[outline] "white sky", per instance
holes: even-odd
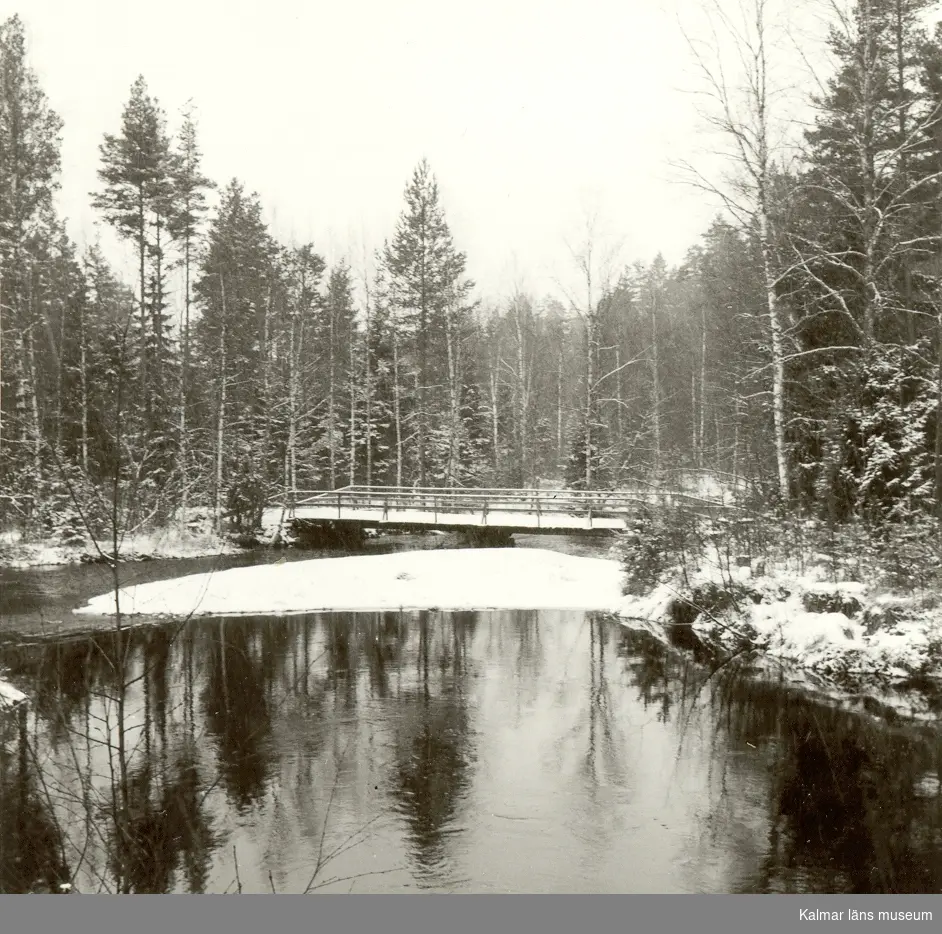
[[[0,0],[0,15],[19,12],[28,29],[29,55],[54,109],[65,119],[61,206],[80,245],[95,237],[88,193],[97,187],[98,146],[104,132],[116,132],[132,81],[141,72],[174,126],[188,98],[198,107],[205,172],[221,185],[235,175],[260,194],[275,234],[286,243],[312,241],[331,261],[346,253],[358,265],[364,241],[371,250],[392,234],[408,176],[424,155],[439,179],[446,213],[482,297],[499,298],[518,283],[544,295],[572,264],[564,241],[577,239],[585,206],[598,206],[610,233],[623,242],[623,259],[648,261],[659,251],[676,263],[704,230],[718,205],[675,179],[670,160],[695,155],[703,140],[689,92],[696,85],[676,13],[696,0],[479,0],[461,5],[427,0],[264,0],[167,0],[149,5],[120,0]]]

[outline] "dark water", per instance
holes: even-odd
[[[104,632],[0,645],[0,665],[33,702],[20,716],[0,717],[0,891],[25,891],[73,879],[81,891],[360,891],[594,892],[939,891],[942,887],[942,739],[938,730],[888,724],[812,701],[774,682],[744,677],[729,665],[712,675],[641,634],[591,614],[544,612],[338,614],[205,620],[141,628],[122,635]]]

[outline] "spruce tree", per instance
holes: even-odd
[[[390,302],[408,352],[412,378],[412,417],[415,427],[415,465],[419,486],[427,486],[432,466],[430,435],[448,407],[445,394],[439,389],[447,383],[447,315],[460,316],[467,313],[469,295],[474,284],[465,277],[466,256],[456,249],[440,203],[438,185],[425,159],[416,167],[404,194],[406,205],[399,219],[394,238],[385,248],[382,259],[389,290]]]
[[[0,25],[0,323],[4,336],[0,366],[0,417],[3,423],[4,443],[0,445],[0,484],[17,500],[23,495],[24,508],[42,478],[44,438],[38,386],[40,368],[36,344],[40,321],[37,287],[42,291],[43,263],[48,260],[58,238],[52,200],[59,181],[61,120],[50,108],[36,76],[27,61],[24,29],[20,17],[14,16]]]

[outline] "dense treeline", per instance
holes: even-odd
[[[726,84],[713,82],[738,184],[729,207],[675,269],[659,258],[615,270],[604,268],[590,224],[572,256],[583,285],[576,295],[479,297],[450,231],[433,172],[423,160],[407,183],[401,217],[376,256],[328,265],[315,244],[287,247],[272,236],[259,198],[236,178],[218,187],[202,174],[197,122],[189,112],[173,131],[142,77],[135,81],[114,132],[104,135],[94,207],[137,257],[135,281],[122,282],[95,245],[79,253],[54,210],[62,127],[29,64],[22,23],[16,16],[0,25],[0,310],[2,314],[2,438],[0,466],[4,522],[61,531],[122,513],[123,522],[165,521],[197,508],[250,525],[262,501],[283,491],[359,483],[420,486],[660,483],[680,467],[760,481],[769,499],[833,517],[897,518],[932,512],[942,489],[942,282],[938,263],[942,213],[942,37],[923,28],[928,0],[858,0],[834,12],[827,43],[837,68],[812,101],[816,113],[799,161],[787,168],[770,143],[764,0],[752,0],[748,30],[737,34],[751,78],[743,107],[731,108]]]

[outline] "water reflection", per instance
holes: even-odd
[[[763,751],[771,761],[769,794],[771,807],[767,854],[761,864],[758,887],[769,891],[868,892],[938,892],[942,883],[942,797],[939,792],[942,744],[937,730],[893,728],[868,717],[817,704],[799,694],[785,692],[774,682],[732,678],[723,684],[719,698],[722,728],[732,741]]]
[[[918,729],[827,706],[731,665],[712,671],[593,614],[542,612],[321,614],[278,619],[243,617],[164,625],[2,647],[0,662],[34,701],[27,711],[0,719],[0,887],[4,892],[51,889],[68,880],[84,891],[164,892],[349,890],[602,891],[938,891],[942,883],[942,744],[937,730]]]

